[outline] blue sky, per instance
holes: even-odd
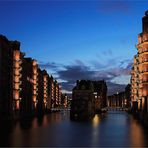
[[[137,53],[135,46],[137,43],[137,35],[141,32],[142,28],[141,20],[144,13],[148,8],[148,1],[144,0],[117,0],[112,1],[110,0],[86,0],[80,0],[71,1],[58,0],[50,1],[52,0],[34,1],[12,1],[0,1],[0,33],[4,35],[11,40],[17,40],[21,42],[21,50],[26,53],[27,56],[37,59],[39,64],[42,69],[44,68],[57,79],[62,83],[63,90],[70,91],[75,84],[76,79],[93,79],[97,80],[106,79],[108,86],[109,94],[124,90],[125,85],[129,83],[130,75],[130,70],[132,63],[133,56]]]

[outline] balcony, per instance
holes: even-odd
[[[146,61],[142,61],[140,64],[139,62],[139,65],[148,64],[148,60],[144,60]]]
[[[148,81],[143,81],[142,84],[148,84]]]
[[[32,98],[35,103],[36,101],[36,95],[32,95]]]
[[[139,49],[143,47],[143,45],[147,45],[148,43],[148,39],[144,39],[146,40],[142,40],[141,43],[137,44],[137,46],[135,46]]]
[[[141,43],[148,41],[148,34],[146,33],[140,33],[138,36],[138,42]]]
[[[44,82],[47,82],[47,78],[48,77],[44,76]]]
[[[37,65],[37,61],[35,60],[33,60],[32,63],[35,68]]]
[[[140,52],[138,52],[138,53],[140,57],[144,55],[148,54],[148,50]]]
[[[37,90],[37,89],[36,85],[33,85],[33,90]]]
[[[47,94],[47,90],[44,90],[43,93],[46,94]]]
[[[33,80],[36,81],[37,81],[37,76],[33,76]]]
[[[148,95],[148,93],[147,88],[143,88],[142,91],[142,97],[147,97]]]
[[[37,81],[35,80],[33,80],[33,84],[37,86]]]
[[[15,67],[13,66],[14,71],[18,70],[19,72],[23,69],[22,68],[21,66],[17,67]]]
[[[20,71],[18,70],[14,70],[14,76],[20,76],[21,77]]]
[[[20,88],[20,87],[19,83],[15,83],[13,86],[14,91],[15,90],[19,90]]]
[[[33,95],[36,95],[37,93],[34,89],[33,91]]]
[[[143,48],[138,49],[138,56],[141,57],[141,54],[148,52],[148,46],[147,48],[148,44],[143,44],[145,45],[141,47]]]
[[[44,98],[47,98],[47,96],[48,95],[44,94]]]
[[[14,77],[13,82],[15,83],[19,83],[20,81],[19,77]]]
[[[144,70],[146,71],[141,71],[140,75],[141,74],[148,74],[148,70]]]
[[[139,84],[139,89],[143,88],[142,87],[142,83]]]
[[[42,93],[47,97],[47,92]]]
[[[16,90],[14,90],[13,93],[13,98],[16,100],[20,99],[19,98],[19,92]]]
[[[46,84],[43,85],[46,89],[48,85]]]
[[[19,65],[15,66],[17,65],[13,65],[13,69],[15,70],[19,70],[20,68],[20,66]]]

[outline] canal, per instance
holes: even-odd
[[[0,135],[0,146],[20,146],[18,147],[27,146],[37,146],[60,147],[82,147],[80,146],[87,147],[141,147],[148,146],[148,134],[147,130],[143,128],[137,120],[130,115],[123,111],[110,111],[107,113],[95,116],[92,121],[82,122],[78,122],[70,121],[69,116],[69,111],[61,111],[63,112],[54,113],[46,115],[42,118],[35,118],[31,120],[26,120],[18,122],[12,124],[8,123],[2,124],[1,122]]]

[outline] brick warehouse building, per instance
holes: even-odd
[[[21,116],[30,116],[34,115],[38,111],[51,110],[52,107],[60,107],[61,105],[61,88],[58,82],[53,79],[55,78],[49,76],[46,70],[41,70],[38,65],[37,61],[31,58],[24,57],[24,52],[23,54],[20,50],[20,42],[16,41],[10,41],[4,36],[0,35],[0,113],[1,117],[7,118],[9,119]]]
[[[138,51],[136,55],[134,57],[134,62],[132,70],[131,85],[131,93],[132,104],[133,110],[135,110],[142,113],[144,115],[148,114],[148,11],[146,11],[145,15],[142,19],[142,34],[141,32],[138,36],[138,42],[137,47],[136,45]]]
[[[20,97],[20,88],[21,70],[21,61],[23,54],[20,50],[20,43],[17,41],[10,41],[5,37],[1,35],[0,38],[0,115],[6,117],[11,118],[15,112],[19,107]]]
[[[22,83],[21,100],[21,113],[24,115],[31,115],[33,111],[34,110],[36,109],[37,101],[37,67],[38,69],[37,61],[31,58],[23,58],[22,63]]]

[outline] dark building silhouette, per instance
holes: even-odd
[[[43,92],[43,84],[44,86],[43,81],[43,76],[42,71],[39,67],[38,69],[38,89],[37,102],[37,113],[39,114],[43,114],[44,108]]]
[[[55,92],[54,81],[52,74],[50,78],[49,77],[49,82],[50,86],[49,84],[50,88],[50,94],[51,104],[51,108],[54,108],[54,102],[55,104],[54,97],[54,93],[55,95],[54,90]]]
[[[110,96],[108,96],[108,106],[111,107],[124,107],[125,93],[126,92],[119,92],[121,93],[114,94]]]
[[[48,74],[46,70],[44,70],[42,71],[43,77],[43,98],[44,104],[44,108],[47,109],[47,101],[49,96],[48,93],[49,95],[48,86]]]
[[[62,92],[61,85],[59,83],[58,90],[58,106],[61,107],[61,102]]]
[[[116,102],[114,98],[114,95],[110,95],[109,97],[108,95],[108,107],[115,107],[116,106]]]
[[[148,9],[145,13],[145,15],[142,19],[142,31],[143,35],[145,32],[147,35],[148,31]]]
[[[74,112],[75,107],[78,108],[83,112],[84,110],[84,114],[87,115],[92,116],[89,114],[93,114],[92,115],[96,112],[97,113],[101,112],[102,109],[107,106],[107,86],[105,81],[104,80],[100,81],[82,80],[77,80],[77,84],[76,85],[73,89],[72,100],[72,106],[71,112]],[[86,103],[83,103],[84,102]],[[72,114],[73,116],[73,113]]]
[[[47,95],[47,99],[46,102],[47,100],[47,105],[46,106],[47,110],[51,110],[52,105],[51,100],[52,100],[51,96],[52,92],[51,82],[51,78],[47,73],[47,91],[48,91]]]
[[[86,119],[91,117],[94,116],[95,112],[95,102],[94,93],[94,89],[92,81],[88,80],[77,80],[77,84],[76,85],[73,89],[72,96],[71,106],[70,115],[71,119],[76,119],[74,118],[80,119],[84,119],[84,118]]]
[[[19,108],[20,99],[20,88],[21,70],[21,61],[23,54],[20,50],[20,42],[16,41],[10,41],[5,37],[1,35],[0,36],[0,116],[2,117],[11,118],[16,112]]]
[[[57,81],[55,80],[53,84],[54,84],[54,93],[53,106],[56,107],[60,107],[61,105],[61,87]]]
[[[79,80],[81,81],[77,80],[77,84],[76,85],[73,89],[72,99],[75,100],[76,99],[80,99],[81,98],[94,100],[94,87],[92,81],[88,80]]]
[[[54,107],[58,107],[58,84],[56,80],[54,82]]]
[[[125,91],[121,92],[118,93],[118,92],[115,94],[108,96],[108,107],[123,107],[130,108],[131,106],[131,85],[129,84],[125,87]]]
[[[94,89],[95,104],[96,111],[97,110],[99,110],[107,106],[107,86],[105,81],[103,80],[101,81],[92,81]]]
[[[61,104],[64,108],[68,108],[68,98],[67,94],[61,94]]]
[[[125,103],[125,104],[127,108],[131,108],[131,84],[128,84],[125,88],[125,100],[126,98]]]
[[[35,112],[36,107],[37,103],[37,72],[38,68],[37,61],[31,58],[23,58],[22,65],[22,83],[21,100],[21,114],[24,115],[30,116],[31,115]]]
[[[49,110],[54,107],[60,107],[61,105],[61,87],[57,81],[51,76],[51,78],[48,74],[46,70],[41,70],[38,66],[37,61],[31,58],[28,58],[24,57],[24,52],[23,54],[20,50],[20,42],[16,41],[10,41],[4,36],[0,35],[0,116],[6,118],[20,117],[18,116],[21,115],[22,117],[35,115],[36,112],[40,112],[44,114],[45,110]]]

